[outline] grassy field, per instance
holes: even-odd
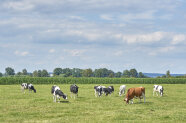
[[[70,85],[66,84],[64,85],[60,84],[59,86],[64,93],[68,94],[68,101],[61,100],[61,103],[54,103],[50,91],[52,85],[34,85],[38,93],[28,93],[27,90],[25,94],[21,92],[19,85],[0,85],[0,122],[5,123],[29,123],[36,123],[63,123],[65,122],[70,123],[79,122],[79,123],[86,122],[84,123],[93,122],[132,122],[179,122],[186,122],[186,84],[164,84],[165,94],[163,97],[152,96],[153,84],[146,84],[142,85],[146,88],[146,103],[139,103],[139,99],[134,99],[134,104],[127,105],[123,100],[125,96],[118,96],[119,88],[120,84],[114,84],[115,90],[114,94],[110,96],[105,96],[98,98],[95,97],[94,94],[93,84],[79,84],[79,98],[75,100],[72,98],[70,98],[70,94],[69,89]],[[141,84],[126,84],[127,88],[141,86]],[[110,86],[105,84],[104,84],[106,86]]]

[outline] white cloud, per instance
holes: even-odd
[[[26,51],[21,52],[16,50],[14,53],[15,55],[22,56],[26,56],[30,53]]]
[[[55,49],[51,49],[50,48],[49,53],[54,53],[55,51]]]
[[[117,51],[113,54],[116,56],[122,56],[123,55],[123,51]]]
[[[172,40],[171,44],[173,44],[173,45],[185,42],[186,44],[185,40],[186,42],[186,35],[182,34],[177,34],[179,35],[174,35]]]
[[[8,2],[3,5],[5,8],[12,9],[19,11],[21,11],[30,10],[34,8],[34,5],[32,4],[28,1],[24,0],[24,1],[10,2]]]
[[[64,52],[66,52],[70,54],[72,56],[80,56],[86,51],[84,50],[73,49],[73,50],[68,49],[64,49]]]
[[[166,53],[170,52],[176,49],[176,47],[172,46],[165,46],[167,47],[162,47],[158,48],[153,51],[150,51],[148,54],[148,55],[153,56],[155,56],[159,54]]]
[[[104,20],[110,20],[108,21],[113,20],[113,17],[110,15],[100,15],[100,18]]]
[[[120,36],[122,35],[117,35],[118,37],[122,37],[122,40],[125,42],[130,43],[128,44],[137,43],[149,43],[161,41],[162,39],[166,37],[167,33],[165,32],[152,32],[154,33],[140,34],[136,34],[126,35]]]

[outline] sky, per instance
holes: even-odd
[[[105,68],[110,69],[116,72],[134,68],[139,72],[148,73],[164,73],[168,70],[172,73],[186,73],[186,6],[186,0],[0,0],[0,72],[4,73],[6,67],[12,67],[17,72],[21,71],[25,68],[30,72],[41,69],[45,69],[51,73],[56,67],[65,68],[71,68],[92,69]]]

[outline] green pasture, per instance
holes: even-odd
[[[0,85],[0,123],[73,123],[77,122],[82,123],[99,123],[97,122],[106,123],[110,123],[117,122],[115,123],[134,122],[138,123],[141,122],[145,122],[149,123],[154,122],[186,122],[186,84],[163,84],[165,91],[165,95],[162,97],[152,96],[153,84],[127,84],[127,89],[131,87],[135,87],[142,86],[146,88],[146,103],[139,103],[139,99],[134,99],[134,104],[127,104],[123,101],[125,96],[118,96],[119,88],[120,84],[111,84],[115,87],[115,92],[110,96],[95,97],[93,88],[95,84],[78,84],[79,88],[79,97],[76,99],[70,97],[70,92],[69,90],[70,84],[58,84],[63,92],[68,95],[68,101],[61,99],[61,103],[54,103],[53,100],[51,92],[50,94],[52,84],[49,85],[45,84],[43,85],[34,85],[38,93],[29,93],[27,89],[25,94],[21,92],[20,85]],[[109,86],[108,84],[104,84],[102,85]]]

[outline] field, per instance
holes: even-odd
[[[68,122],[66,123],[75,122],[85,123],[92,122],[131,122],[186,122],[186,84],[163,84],[165,91],[165,96],[161,97],[152,96],[152,92],[153,84],[146,84],[142,85],[146,88],[146,103],[139,103],[139,99],[134,99],[134,104],[126,104],[123,100],[124,96],[120,97],[118,94],[120,84],[112,84],[115,88],[114,94],[110,96],[103,96],[97,99],[94,95],[94,84],[78,84],[79,88],[79,97],[76,99],[70,98],[70,94],[69,90],[70,84],[58,84],[64,93],[68,94],[68,101],[61,99],[61,103],[54,103],[50,91],[52,85],[43,85],[34,85],[38,93],[28,93],[27,90],[25,94],[21,92],[19,85],[0,85],[0,122],[5,123],[27,123],[31,123],[35,122],[40,123],[61,123]],[[126,84],[127,88],[141,86],[141,84]],[[104,84],[105,86],[109,86],[108,84]]]

